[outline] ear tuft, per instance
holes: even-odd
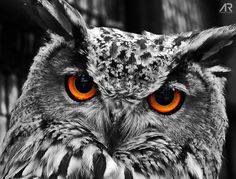
[[[49,30],[53,32],[66,38],[71,38],[76,39],[77,36],[81,42],[87,35],[87,27],[85,22],[83,18],[77,10],[64,0],[23,0],[28,7],[28,9],[33,16],[35,20],[35,21],[39,22],[40,26],[46,30]]]
[[[82,38],[85,38],[87,35],[87,26],[83,18],[79,12],[71,6],[64,0],[59,0],[59,2],[63,5],[65,12],[70,20],[74,25],[75,29],[74,34],[80,34]]]
[[[231,45],[232,45],[235,40],[236,34],[236,25],[229,25],[231,26],[226,26],[218,28],[214,28],[199,32],[191,38],[189,40],[188,47],[186,47],[185,52],[187,54],[196,61],[198,62],[202,62],[217,65],[221,64],[220,61],[221,58],[218,58],[217,61],[211,58],[212,57],[218,54],[222,49]]]

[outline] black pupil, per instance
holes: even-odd
[[[86,75],[80,75],[80,77],[79,75],[75,81],[75,85],[78,91],[82,93],[86,93],[90,91],[92,88],[94,84],[92,78],[90,76]]]
[[[155,94],[154,93],[156,102],[163,106],[168,105],[173,101],[174,97],[174,92],[173,90],[169,88],[164,88],[166,89],[163,89],[159,91],[158,90]]]

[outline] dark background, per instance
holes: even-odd
[[[77,7],[84,17],[89,25],[94,26],[106,26],[115,27],[132,32],[140,33],[144,30],[159,34],[162,33],[173,33],[193,30],[198,29],[204,29],[216,26],[226,25],[236,23],[236,1],[232,0],[154,0],[68,0],[73,6]],[[30,15],[27,11],[27,6],[24,5],[23,0],[0,0],[0,144],[7,129],[9,118],[9,114],[17,98],[21,92],[21,87],[26,78],[30,66],[33,58],[36,54],[38,49],[43,43],[43,38],[45,33]],[[220,58],[226,61],[224,63],[232,69],[226,89],[227,107],[227,111],[229,118],[230,127],[227,136],[227,141],[225,146],[223,167],[220,179],[236,179],[236,123],[235,119],[236,115],[236,96],[234,92],[236,89],[236,53],[235,48],[231,50],[232,55],[230,57],[223,54]],[[220,10],[225,3],[232,3],[232,12],[228,9],[220,12]]]

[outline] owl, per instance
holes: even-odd
[[[229,71],[216,56],[224,48],[232,44],[236,34],[236,26],[232,25],[200,31],[195,31],[169,35],[158,35],[148,32],[137,34],[126,32],[113,28],[98,27],[88,28],[80,13],[64,0],[36,0],[27,2],[31,9],[38,16],[38,20],[47,30],[49,39],[35,57],[21,94],[11,114],[10,128],[0,149],[0,174],[3,179],[19,178],[24,179],[172,179],[215,179],[219,177],[222,159],[222,150],[228,125],[225,107],[224,87],[226,80],[225,74]]]

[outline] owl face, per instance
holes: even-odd
[[[194,36],[192,33],[166,37],[152,34],[145,34],[141,35],[124,32],[116,29],[100,28],[89,29],[86,46],[82,49],[69,42],[54,35],[54,41],[58,40],[59,48],[53,48],[53,57],[45,56],[45,60],[36,60],[32,68],[30,83],[36,92],[38,103],[47,116],[51,116],[52,120],[61,121],[79,120],[92,131],[98,135],[98,139],[105,145],[119,146],[150,129],[167,137],[177,144],[185,145],[185,142],[198,140],[211,143],[218,130],[222,130],[227,126],[225,112],[222,108],[224,102],[222,92],[225,78],[220,78],[214,75],[211,68],[206,67],[188,54],[184,52]],[[225,122],[223,129],[220,129],[222,122]],[[34,66],[39,66],[36,70]]]
[[[225,101],[223,93],[225,78],[216,74],[226,72],[227,69],[220,66],[220,61],[212,64],[212,58],[224,47],[230,45],[235,34],[235,26],[231,26],[206,30],[201,32],[191,32],[173,35],[157,35],[147,32],[140,35],[109,28],[96,28],[88,29],[78,12],[63,1],[59,1],[63,6],[73,31],[68,30],[67,24],[62,31],[51,33],[51,41],[41,48],[35,58],[21,96],[13,110],[11,123],[12,129],[10,136],[20,138],[25,144],[20,143],[20,152],[29,160],[22,172],[22,176],[26,176],[28,171],[37,172],[31,168],[39,168],[43,171],[40,175],[46,178],[50,176],[56,171],[58,176],[62,173],[64,177],[73,176],[106,178],[153,177],[192,177],[201,178],[206,177],[213,178],[217,176],[220,168],[222,148],[228,123],[225,111]],[[41,161],[52,169],[46,169],[34,161]],[[6,145],[12,152],[14,148],[9,141]],[[14,162],[9,159],[7,167],[13,166]],[[46,9],[48,4],[40,3]],[[68,31],[67,35],[62,35],[64,31]],[[96,152],[100,150],[99,159]],[[16,127],[21,132],[15,132]],[[12,158],[17,158],[15,152]],[[51,14],[55,18],[59,18]]]
[[[76,130],[83,128],[86,132],[85,136],[93,136],[99,144],[105,147],[107,152],[119,162],[126,162],[126,151],[135,158],[142,151],[144,155],[148,155],[156,162],[153,157],[162,149],[166,151],[168,145],[175,156],[187,155],[182,153],[187,151],[198,150],[194,147],[205,148],[214,151],[223,149],[217,145],[224,142],[217,139],[225,136],[224,132],[227,125],[227,119],[224,108],[223,87],[226,78],[214,76],[214,67],[207,67],[189,54],[185,53],[185,49],[192,40],[193,35],[189,33],[181,36],[184,41],[175,43],[180,37],[179,35],[169,37],[153,35],[143,35],[131,34],[114,29],[95,28],[90,30],[85,47],[75,46],[74,41],[68,41],[58,36],[52,36],[52,42],[41,49],[33,64],[21,98],[26,99],[33,94],[33,109],[31,108],[30,116],[42,113],[45,119],[41,121],[44,134],[51,135],[52,131],[57,130],[64,140],[76,136]],[[142,173],[147,164],[143,163],[140,167]],[[216,155],[208,151],[203,151],[209,156]],[[154,173],[161,169],[157,169],[149,172]],[[163,155],[155,160],[162,160]],[[138,161],[142,162],[142,158],[137,158]],[[167,146],[162,146],[164,141]]]

